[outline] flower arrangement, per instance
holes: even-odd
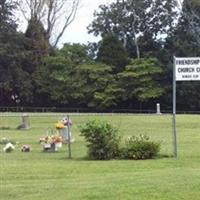
[[[69,121],[67,118],[63,118],[60,122],[56,123],[55,127],[56,125],[56,129],[63,129],[64,127],[70,125],[68,126],[72,126],[72,120],[69,119]]]
[[[56,126],[56,129],[63,129],[64,128],[64,124],[62,122],[58,122],[55,126]]]
[[[45,144],[61,143],[63,139],[62,138],[60,135],[53,135],[51,136],[47,136],[43,138],[40,138],[39,142],[40,140],[40,143],[44,144],[47,143]]]
[[[4,152],[9,153],[7,152],[12,152],[15,148],[15,147],[12,143],[8,142],[10,143],[7,143],[3,149]]]
[[[44,151],[49,151],[53,152],[59,150],[57,149],[62,147],[62,144],[63,140],[62,136],[58,135],[50,135],[52,136],[47,136],[43,138],[40,138],[40,142],[43,146]]]
[[[22,152],[30,152],[31,150],[31,146],[26,144],[22,146],[21,149]]]
[[[51,138],[52,143],[61,143],[62,141],[62,137],[59,135],[52,135]]]

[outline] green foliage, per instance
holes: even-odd
[[[0,78],[1,82],[0,87],[1,88],[3,92],[2,93],[4,103],[7,103],[15,105],[15,101],[12,102],[11,96],[14,95],[14,96],[18,96],[19,99],[22,104],[26,104],[27,102],[31,103],[33,98],[33,91],[32,78],[29,73],[25,68],[24,65],[27,59],[27,52],[25,49],[25,44],[26,40],[24,36],[21,34],[12,32],[14,33],[8,33],[7,35],[0,38],[1,45],[0,46],[0,58],[1,62],[0,69]]]
[[[96,35],[104,36],[108,34],[113,33],[122,41],[127,51],[131,57],[136,57],[136,52],[135,37],[137,37],[143,41],[157,41],[160,39],[160,35],[168,34],[173,29],[175,25],[174,21],[177,20],[177,4],[176,0],[127,0],[123,1],[118,1],[111,3],[107,5],[101,5],[99,8],[99,12],[94,12],[94,19],[88,28],[90,33],[94,33]],[[155,47],[153,45],[150,49],[146,49],[143,43],[141,43],[142,50],[141,55],[145,55],[147,51],[155,51]]]
[[[111,95],[106,93],[106,92],[110,85],[114,80],[114,78],[112,74],[111,73],[112,70],[110,66],[101,63],[89,62],[91,63],[87,63],[77,66],[76,68],[76,72],[74,76],[75,81],[73,85],[76,89],[73,91],[76,91],[76,95],[79,95],[79,102],[85,104],[89,107],[97,108],[99,109],[103,109],[113,105],[115,101],[109,101],[108,103],[108,99]],[[102,101],[101,96],[104,96]]]
[[[99,11],[94,13],[94,19],[89,27],[89,32],[97,36],[102,36],[102,42],[87,45],[79,44],[64,44],[63,48],[59,49],[52,49],[49,39],[50,36],[42,18],[31,15],[25,34],[18,32],[15,14],[16,5],[17,0],[0,0],[0,105],[4,106],[8,105],[13,106],[19,105],[24,106],[66,106],[98,109],[127,108],[138,109],[139,105],[143,104],[148,109],[152,109],[155,102],[159,97],[159,102],[163,105],[162,108],[167,110],[171,109],[172,93],[172,56],[183,57],[198,57],[200,53],[200,33],[199,29],[200,25],[200,4],[198,0],[184,0],[182,4],[182,9],[180,13],[177,8],[177,0],[130,0],[118,1],[105,5],[101,5]],[[197,110],[199,107],[198,83],[177,83],[177,102],[179,110]],[[139,59],[133,59],[137,54]],[[16,97],[14,100],[10,97]]]
[[[1,94],[0,103],[2,105],[16,105],[16,101],[11,98],[13,96],[17,97],[20,102],[24,104],[28,101],[31,102],[32,98],[32,89],[31,78],[27,72],[24,68],[24,64],[26,59],[27,53],[25,49],[26,39],[22,33],[18,33],[16,29],[17,27],[14,17],[15,1],[10,1],[4,0],[0,2],[0,90]]]
[[[66,43],[58,53],[66,58],[71,60],[73,62],[74,66],[88,62],[90,59],[88,54],[89,48],[87,45],[76,43],[71,44],[67,43]]]
[[[113,105],[115,102],[114,96],[112,96],[112,101],[110,100],[108,101],[112,93],[106,92],[110,87],[110,83],[114,81],[113,75],[111,73],[112,70],[111,67],[104,64],[91,61],[88,55],[87,50],[88,50],[87,46],[78,44],[65,44],[63,48],[57,51],[54,55],[44,58],[42,63],[34,75],[34,79],[36,82],[38,88],[37,91],[44,94],[45,93],[49,96],[51,100],[59,102],[62,104],[73,106],[81,106],[94,107],[100,109],[107,108]],[[104,101],[99,100],[103,94]]]
[[[118,74],[119,82],[119,87],[124,89],[124,95],[127,99],[131,99],[134,97],[138,98],[141,101],[147,101],[148,99],[160,97],[163,91],[158,82],[156,80],[156,76],[157,76],[162,73],[162,69],[157,59],[153,58],[140,58],[142,59],[137,59],[131,60],[131,62],[126,68],[123,72]]]
[[[59,52],[53,56],[49,56],[43,59],[43,63],[37,70],[34,75],[34,79],[37,85],[37,92],[45,94],[49,96],[51,100],[59,102],[62,104],[73,106],[81,106],[94,107],[100,109],[107,108],[115,104],[115,97],[110,92],[110,85],[114,80],[113,76],[111,73],[111,67],[101,63],[90,62],[86,62],[82,60],[80,64],[76,66],[76,61],[66,54],[61,49],[61,53]],[[101,100],[101,96],[103,96],[103,100]]]
[[[97,61],[101,62],[110,66],[112,66],[113,72],[116,73],[122,71],[124,68],[128,63],[128,56],[125,49],[122,44],[115,35],[111,34],[110,35],[106,35],[103,39],[100,45],[99,50],[97,56]]]
[[[109,83],[105,89],[100,92],[95,92],[94,96],[94,100],[93,101],[95,106],[99,109],[108,109],[112,107],[117,106],[120,101],[121,95],[124,91],[123,89],[118,87],[116,80],[114,77],[109,81]]]
[[[183,57],[192,57],[199,56],[200,50],[199,52],[200,42],[200,35],[199,31],[200,23],[200,14],[199,9],[200,11],[200,6],[191,1],[184,1],[181,15],[175,30],[170,35],[167,39],[166,43],[166,47],[169,53],[173,54],[178,57],[178,56]]]
[[[81,127],[80,132],[81,130],[81,135],[84,136],[88,144],[87,143],[88,150],[88,154],[89,158],[99,160],[107,160],[112,159],[117,157],[119,152],[119,146],[120,138],[117,134],[117,129],[113,127],[110,123],[103,121],[95,120],[91,120],[87,122],[86,123],[86,124]]]
[[[28,39],[28,43],[26,45],[26,50],[28,51],[29,55],[29,56],[24,65],[24,67],[30,74],[34,73],[37,68],[41,63],[43,61],[41,61],[43,57],[49,55],[49,54],[51,51],[51,47],[49,43],[47,35],[42,23],[37,19],[35,18],[33,18],[28,21],[28,25],[27,29],[25,33],[26,38]]]
[[[138,136],[133,136],[126,140],[126,147],[121,149],[121,157],[127,159],[132,159],[136,160],[143,159],[150,159],[156,156],[158,153],[160,149],[160,143],[156,142],[150,141],[149,137],[142,135]]]
[[[46,96],[48,100],[54,101],[58,101],[62,103],[67,103],[69,99],[66,95],[70,93],[71,84],[70,80],[71,80],[70,74],[71,74],[73,70],[71,61],[59,55],[54,55],[56,56],[48,56],[43,59],[41,64],[37,69],[34,74],[34,78],[37,89],[37,93],[38,93],[43,96],[45,95]]]

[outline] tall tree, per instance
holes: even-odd
[[[47,38],[51,44],[54,48],[56,47],[63,34],[68,26],[72,23],[75,18],[79,3],[80,0],[64,0],[66,1],[60,0],[18,0],[18,4],[21,11],[27,21],[34,19],[42,23],[42,24],[45,29]]]
[[[40,64],[42,58],[52,52],[51,46],[47,38],[46,32],[44,28],[42,23],[35,18],[33,18],[28,22],[28,26],[26,31],[25,34],[26,37],[29,42],[27,43],[25,48],[26,48],[28,56],[26,62],[24,62],[24,68],[28,73],[32,74]]]
[[[158,81],[158,75],[162,73],[162,69],[160,64],[158,60],[154,58],[143,58],[139,59],[135,59],[131,60],[130,64],[126,66],[126,69],[122,72],[118,74],[118,82],[119,88],[123,89],[122,98],[123,96],[122,100],[128,102],[132,108],[134,106],[133,101],[135,99],[139,100],[141,102],[146,102],[151,99],[157,98],[161,96],[163,92],[163,90],[160,85]]]
[[[200,2],[197,0],[184,0],[181,4],[181,2],[182,1],[178,0],[179,2],[181,13],[180,23],[183,27],[183,25],[189,29],[187,31],[191,33],[195,38],[198,45],[200,46]]]
[[[174,8],[176,7],[176,0],[126,0],[122,1],[119,1],[112,3],[109,5],[100,5],[100,11],[94,13],[94,19],[92,23],[88,26],[89,33],[94,33],[94,35],[100,35],[102,36],[109,33],[115,33],[121,41],[122,40],[127,49],[135,50],[135,57],[140,58],[141,54],[143,54],[140,49],[140,45],[138,39],[139,38],[144,36],[149,37],[154,41],[159,39],[159,37],[165,34],[168,34],[175,25],[176,11]],[[134,55],[131,51],[129,55]]]
[[[73,107],[83,107],[96,108],[100,109],[109,107],[114,104],[114,97],[111,98],[110,94],[103,92],[107,89],[110,82],[113,81],[113,77],[111,73],[111,67],[107,66],[108,65],[92,62],[83,62],[77,65],[74,65],[69,56],[69,58],[63,56],[63,51],[61,53],[53,56],[49,56],[44,59],[42,65],[39,67],[34,75],[34,77],[38,86],[38,90],[42,95],[46,97],[46,100],[49,99],[55,104],[59,105],[63,105]],[[103,100],[99,99],[103,98]]]
[[[24,50],[25,40],[24,36],[16,31],[17,25],[14,20],[13,11],[15,9],[15,5],[13,1],[6,0],[2,0],[0,3],[0,11],[1,9],[0,16],[0,96],[1,94],[0,103],[2,105],[13,105],[17,102],[21,101],[25,102],[29,101],[32,97],[31,93],[31,89],[30,78],[27,72],[24,71],[22,66],[26,55]]]
[[[101,42],[98,53],[97,54],[97,61],[101,62],[110,66],[112,66],[113,72],[113,73],[117,73],[123,71],[125,66],[128,64],[128,55],[121,41],[113,34],[108,34],[110,35],[105,35],[105,36]]]
[[[33,49],[40,51],[41,51],[41,54],[48,54],[49,50],[49,48],[51,48],[48,40],[47,35],[42,23],[36,18],[32,18],[28,23],[28,26],[26,32],[25,31],[25,36],[30,39],[32,44],[31,44]]]

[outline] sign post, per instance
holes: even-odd
[[[194,57],[182,58],[174,57],[173,60],[173,102],[173,129],[174,147],[174,155],[177,159],[178,156],[177,151],[177,142],[176,123],[176,81],[199,81],[200,79],[200,57]]]
[[[67,126],[68,132],[67,130],[68,134],[68,158],[71,159],[72,158],[71,153],[71,139],[70,126],[70,119],[68,114],[67,117]]]
[[[173,58],[173,64],[174,62],[173,67],[173,135],[174,151],[174,155],[176,159],[178,155],[177,154],[177,140],[176,125],[176,62],[175,64],[176,60],[176,57]]]

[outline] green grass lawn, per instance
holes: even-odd
[[[71,116],[73,123],[72,131],[76,141],[72,145],[72,159],[67,159],[68,154],[66,145],[59,152],[53,153],[44,153],[41,146],[38,141],[40,137],[46,135],[51,129],[55,129],[54,125],[61,118],[57,116],[43,117],[30,117],[31,126],[31,130],[15,130],[20,123],[20,117],[0,117],[0,127],[10,126],[8,130],[0,130],[0,138],[4,137],[8,137],[17,141],[20,143],[13,153],[3,153],[3,145],[0,145],[0,200],[80,200],[89,199],[93,200],[97,199],[102,200],[106,199],[135,200],[196,200],[200,199],[200,116],[196,115],[177,115],[177,122],[178,146],[178,159],[169,156],[173,153],[172,138],[172,121],[171,116],[136,115],[132,116],[112,116]],[[152,140],[161,142],[161,149],[160,156],[153,160],[144,160],[140,161],[126,160],[96,161],[91,161],[86,159],[87,150],[85,145],[84,138],[80,136],[79,126],[88,120],[88,119],[99,118],[109,121],[118,128],[123,139],[129,136],[143,134],[149,135]],[[31,144],[33,150],[29,153],[23,153],[19,151],[22,144]]]

